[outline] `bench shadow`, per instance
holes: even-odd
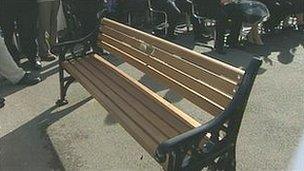
[[[149,75],[145,74],[138,80],[141,84],[143,84],[144,85],[153,91],[156,92],[162,91],[168,89],[167,87],[163,85],[158,83],[152,79]]]
[[[180,101],[184,98],[181,96],[180,96],[172,90],[167,87],[163,85],[158,83],[152,79],[149,75],[145,74],[145,75],[141,77],[138,81],[142,84],[149,88],[150,89],[154,92],[158,92],[163,91],[169,89],[165,94],[163,98],[167,100],[167,101],[171,103],[175,103]]]
[[[0,170],[22,170],[22,169],[35,171],[42,170],[65,170],[65,169],[57,153],[47,132],[47,128],[54,123],[67,115],[86,103],[92,99],[92,97],[89,97],[76,104],[62,110],[57,111],[57,106],[53,106],[36,117],[15,130],[0,138]]]
[[[115,117],[114,113],[113,116],[110,112],[109,114],[107,114],[104,120],[104,123],[107,125],[113,125],[118,123],[119,122],[115,119],[114,115]]]
[[[15,93],[23,89],[28,86],[20,85],[15,85],[11,84],[8,80],[5,80],[0,82],[0,95],[1,97],[5,97]],[[43,81],[49,77],[57,73],[58,73],[59,68],[58,65],[58,61],[56,61],[46,65],[39,71],[33,71],[33,75],[34,73],[37,77],[39,75]],[[30,67],[28,62],[26,62],[22,64],[20,66],[26,70],[28,70]]]
[[[102,55],[102,57],[115,66],[118,66],[126,62],[120,58],[110,54],[108,55]]]

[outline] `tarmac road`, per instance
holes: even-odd
[[[63,107],[58,108],[54,105],[59,95],[58,76],[58,67],[57,62],[45,63],[41,74],[44,80],[40,84],[30,87],[12,86],[6,81],[0,81],[0,95],[6,97],[6,106],[0,110],[0,171],[26,170],[31,171],[68,170],[161,170],[157,163],[120,127],[104,108],[100,105],[77,83],[73,84],[69,90],[68,95],[69,104]],[[287,170],[301,138],[304,134],[304,66],[304,34],[288,32],[271,38],[266,36],[264,47],[249,46],[244,51],[230,50],[227,55],[218,56],[199,45],[192,45],[192,36],[181,36],[178,41],[190,48],[216,57],[238,67],[246,67],[251,58],[256,55],[264,57],[264,62],[257,78],[251,94],[241,128],[237,145],[237,170]],[[201,111],[183,99],[164,87],[155,83],[146,76],[130,67],[118,59],[112,57],[111,62],[115,63],[122,69],[152,88],[184,111],[205,122],[209,117],[201,115]],[[0,46],[4,46],[1,41]]]

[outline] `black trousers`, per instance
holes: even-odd
[[[20,34],[20,44],[22,51],[26,57],[30,60],[28,61],[32,62],[36,61],[37,53],[38,49],[36,41],[37,33],[37,15],[38,17],[37,9],[28,9],[30,10],[26,10],[19,12],[19,14],[17,18],[17,24],[18,30]]]
[[[217,13],[215,17],[216,21],[216,33],[215,48],[223,48],[224,44],[224,37],[225,31],[228,27],[230,30],[230,34],[227,40],[229,45],[234,46],[239,43],[238,42],[239,36],[242,26],[242,22],[244,21],[242,18],[242,14],[237,5],[233,3],[232,3],[222,7]],[[230,19],[230,22],[227,21]]]
[[[212,9],[205,10],[206,8],[205,4],[198,4],[203,6],[202,7],[202,8],[199,7],[200,12],[203,17],[215,19],[216,21],[216,31],[215,44],[215,48],[223,48],[224,44],[224,36],[226,29],[230,29],[230,34],[228,38],[228,44],[232,45],[236,45],[238,42],[239,35],[241,30],[243,20],[242,18],[242,14],[237,5],[233,3],[229,4],[221,7],[220,6],[216,7],[214,5]],[[192,15],[191,20],[191,21],[193,25],[194,33],[195,36],[198,37],[206,30],[205,23],[204,23],[193,16]]]
[[[1,27],[3,30],[4,36],[4,40],[8,50],[15,60],[19,60],[20,54],[13,40],[13,36],[16,31],[15,28],[15,23],[17,23],[17,30],[19,34],[20,46],[22,53],[27,57],[30,62],[35,62],[37,55],[37,50],[36,37],[37,33],[36,29],[37,23],[37,8],[25,8],[28,6],[24,6],[16,4],[16,6],[11,5],[3,8],[4,9],[1,15]],[[36,7],[35,5],[30,7]]]
[[[19,60],[20,54],[19,50],[18,50],[17,46],[14,41],[14,36],[16,32],[15,24],[16,18],[16,16],[14,15],[7,15],[1,19],[1,28],[3,32],[4,40],[6,46],[9,52],[15,61],[18,60]]]
[[[81,31],[82,37],[90,33],[98,26],[99,22],[97,16],[97,14],[100,8],[101,2],[100,4],[99,0],[85,0],[87,1],[81,0],[75,0],[74,2],[75,10],[75,14],[81,25]]]

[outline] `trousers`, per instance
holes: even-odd
[[[46,56],[49,52],[51,47],[52,46],[56,43],[57,37],[57,16],[60,4],[60,0],[55,0],[57,1],[51,1],[39,2],[38,5],[38,11],[39,15],[38,20],[38,38],[39,56],[44,57],[42,56]]]
[[[10,54],[5,46],[5,44],[2,38],[0,38],[0,75],[4,77],[14,84],[18,83],[23,77],[25,73],[25,71],[21,68],[17,66]]]
[[[211,18],[216,20],[216,31],[215,44],[215,48],[223,48],[224,44],[224,37],[225,31],[228,27],[230,30],[230,35],[228,38],[228,44],[233,45],[237,44],[243,20],[241,12],[236,4],[232,3],[221,7],[222,6],[212,6],[208,7],[208,4],[203,4],[205,3],[201,2],[198,7],[198,9],[202,16],[207,18]],[[206,30],[204,23],[200,23],[193,15],[191,18],[191,22],[193,23],[193,27],[195,36],[200,36],[204,30]]]
[[[20,1],[14,3],[10,1],[9,2],[1,3],[0,20],[1,26],[3,30],[5,41],[7,43],[9,51],[14,58],[17,58],[19,54],[16,48],[12,42],[13,38],[12,36],[15,31],[14,24],[16,21],[18,30],[20,43],[20,48],[23,54],[28,58],[30,62],[36,61],[37,51],[36,37],[37,15],[36,3],[28,0]]]

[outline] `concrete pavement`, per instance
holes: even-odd
[[[77,83],[73,84],[69,90],[68,95],[69,104],[63,107],[58,108],[54,105],[59,93],[58,78],[58,67],[57,62],[45,63],[41,74],[44,80],[39,84],[31,87],[13,86],[4,80],[0,82],[0,95],[6,97],[6,107],[0,110],[0,171],[23,170],[36,171],[45,170],[161,170],[158,165],[115,121],[103,107],[98,103]],[[206,48],[193,44],[191,36],[181,36],[177,42],[197,51],[205,53],[238,67],[245,67],[253,56],[262,56],[264,61],[252,91],[244,117],[239,136],[237,147],[237,170],[286,170],[304,132],[304,47],[304,37],[303,33],[290,32],[270,37],[265,37],[265,47],[248,46],[243,50],[230,50],[227,55],[218,56]],[[115,63],[123,70],[129,73],[186,112],[204,122],[211,118],[201,114],[201,111],[186,100],[180,97],[170,90],[154,82],[150,78],[125,64],[120,59],[112,58],[111,62]]]

